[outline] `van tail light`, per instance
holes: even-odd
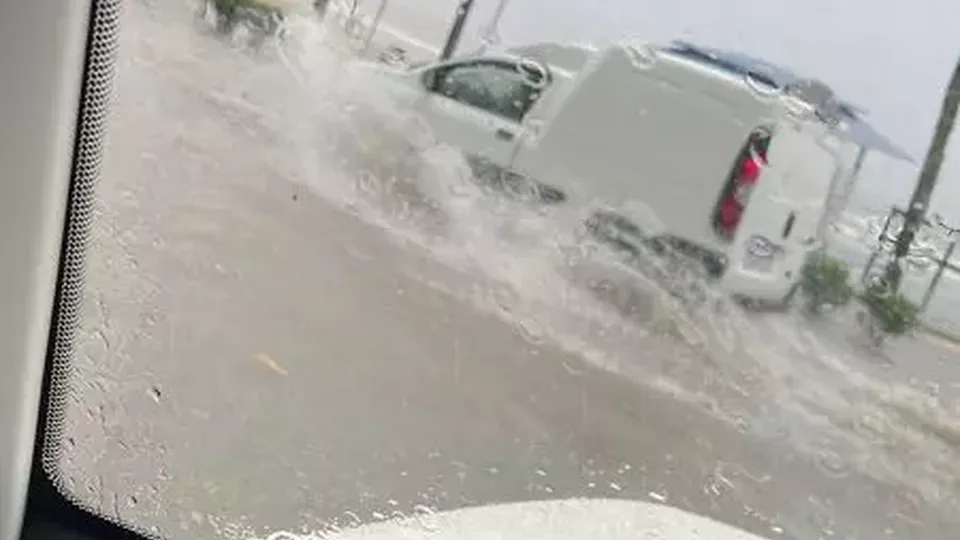
[[[741,163],[739,173],[734,186],[733,195],[738,203],[743,207],[747,205],[754,186],[758,179],[765,164],[764,158],[752,149],[750,153],[746,156]]]
[[[749,139],[733,171],[732,178],[728,181],[727,188],[722,195],[716,212],[715,223],[719,234],[727,238],[732,238],[738,227],[744,211],[749,203],[752,192],[766,164],[766,152],[769,145],[770,136],[763,132],[755,132]]]

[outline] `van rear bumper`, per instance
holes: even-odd
[[[731,295],[753,300],[759,300],[764,302],[779,303],[790,297],[799,283],[799,273],[789,276],[782,272],[768,273],[762,273],[734,268],[728,268],[719,283],[721,289]]]
[[[772,265],[771,271],[759,272],[743,267],[742,258],[731,261],[727,254],[675,236],[667,235],[647,238],[640,229],[627,219],[612,212],[603,211],[594,213],[585,225],[590,236],[615,249],[629,253],[632,257],[667,256],[674,254],[698,263],[704,272],[702,277],[730,296],[773,304],[778,304],[790,298],[800,281],[800,271],[793,256]],[[800,261],[804,258],[798,255]]]

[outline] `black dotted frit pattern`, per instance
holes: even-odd
[[[113,99],[116,60],[122,0],[95,0],[92,5],[90,33],[87,42],[87,50],[71,181],[56,310],[53,321],[52,362],[42,457],[43,469],[64,495],[73,498],[63,487],[58,468],[63,440],[63,425],[64,411],[71,385],[71,371],[81,313],[85,275],[85,261],[98,179],[100,175],[106,125]]]

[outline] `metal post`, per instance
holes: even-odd
[[[858,149],[857,155],[849,173],[845,176],[838,174],[832,179],[829,189],[829,200],[826,211],[820,228],[821,234],[826,230],[828,226],[840,218],[847,206],[867,154],[867,148],[861,145]]]
[[[459,44],[465,24],[474,4],[474,0],[460,0],[453,22],[441,53],[438,60],[443,61],[451,57]]]
[[[924,294],[920,307],[920,312],[925,312],[946,267],[950,265],[950,260],[954,252],[957,245],[957,241],[955,238],[949,245],[944,255],[938,262],[938,268],[936,273],[932,279],[930,284]]]
[[[873,250],[863,270],[861,277],[861,282],[864,286],[868,285],[866,282],[868,278],[879,252],[883,251],[883,247],[887,241],[887,232],[893,217],[901,212],[895,207],[893,207],[885,220],[884,225],[878,237],[878,243],[877,248]]]
[[[849,199],[849,195],[853,190],[855,185],[859,179],[859,176],[865,161],[868,151],[867,146],[861,146],[859,150],[853,166],[850,178],[847,180],[845,188],[845,197]]]
[[[361,54],[366,54],[377,31],[384,14],[389,0],[382,0],[371,22],[370,27],[361,49]]]
[[[833,208],[829,209],[831,215],[830,220],[838,220],[844,212],[848,206],[868,152],[867,146],[860,146],[849,175],[840,184],[839,189],[833,191]]]
[[[484,47],[495,43],[498,39],[498,28],[501,20],[510,1],[511,0],[500,0],[500,1],[493,16],[488,24],[483,31],[481,37],[481,41]]]
[[[854,164],[852,176],[855,180],[858,177],[864,163],[868,150],[866,146],[861,146]]]
[[[945,150],[955,123],[958,110],[960,106],[960,61],[958,61],[944,94],[938,122],[919,177],[906,212],[904,227],[897,239],[894,260],[888,268],[887,277],[892,290],[898,290],[902,276],[901,260],[908,254],[917,232],[923,222],[934,189],[936,185],[944,158]]]

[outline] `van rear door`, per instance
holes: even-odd
[[[834,178],[841,172],[836,140],[825,125],[818,122],[800,122],[788,120],[776,125],[767,155],[767,163],[755,185],[732,244],[724,281],[737,282],[737,291],[757,289],[758,297],[769,297],[788,292],[799,278],[800,270],[808,253],[821,247],[827,203]],[[745,281],[754,281],[750,287]]]

